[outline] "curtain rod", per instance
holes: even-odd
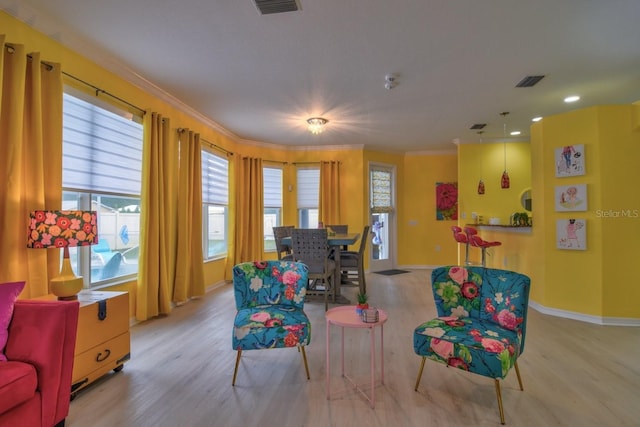
[[[208,141],[202,138],[199,139],[199,140],[213,148],[215,148],[219,150],[224,152],[224,153],[233,157],[234,153],[226,149]],[[189,129],[183,128],[177,128],[177,132],[180,134],[185,132]]]
[[[44,65],[47,70],[48,71],[52,71],[55,67],[54,65],[48,62],[40,60],[42,61],[39,62],[43,65]],[[5,43],[5,46],[7,49],[11,54],[15,53],[15,48],[12,44],[8,43]],[[33,56],[32,54],[28,54],[26,55],[29,60],[33,60]]]
[[[133,104],[98,87],[83,80],[64,71],[61,71],[62,74],[79,82],[85,85],[90,87],[95,90],[95,95],[97,96],[102,93],[112,98],[141,112],[144,115],[147,111]],[[53,70],[56,67],[50,63],[44,61],[40,61],[47,69],[49,71]],[[15,53],[15,47],[9,43],[5,43],[5,47],[8,49],[9,53]],[[33,54],[27,54],[27,58],[33,60]]]
[[[95,94],[97,97],[101,93],[106,95],[120,102],[141,112],[144,115],[147,111],[127,101],[100,88],[77,77],[62,70],[62,74],[79,82],[95,90]]]
[[[303,165],[316,164],[320,164],[324,162],[332,162],[330,161],[318,161],[312,162],[314,161],[310,161],[306,162],[293,162],[293,165]],[[338,163],[338,164],[342,164],[342,162],[340,161],[334,161]]]

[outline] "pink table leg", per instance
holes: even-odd
[[[341,327],[341,374],[343,378],[345,376],[344,361],[344,327]]]
[[[371,346],[370,350],[371,356],[371,370],[370,374],[371,378],[371,408],[375,408],[375,327],[370,328],[371,342]]]
[[[326,397],[328,401],[330,398],[330,346],[330,322],[328,319],[326,322]]]
[[[384,358],[383,354],[384,344],[383,327],[382,323],[380,326],[381,334],[381,384],[384,384]]]

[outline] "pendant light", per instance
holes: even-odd
[[[503,141],[504,163],[504,170],[501,177],[501,189],[510,189],[510,179],[507,171],[506,148],[507,143],[506,142],[506,117],[510,112],[503,112],[499,114],[503,116],[504,125],[503,123],[503,135],[504,139]]]
[[[482,159],[480,162],[480,179],[478,183],[477,192],[477,194],[482,195],[486,194],[485,193],[485,185],[482,178],[483,175],[482,170]],[[482,140],[481,136],[483,132],[484,131],[478,131],[479,139],[480,144],[482,144]]]

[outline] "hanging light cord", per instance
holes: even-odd
[[[506,164],[506,131],[507,127],[506,120],[506,116],[510,113],[508,112],[503,112],[499,114],[503,116],[503,139],[504,137],[503,145],[504,165],[504,171],[508,170],[507,169]]]

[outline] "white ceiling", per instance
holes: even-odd
[[[501,141],[505,123],[499,113],[508,110],[507,130],[518,129],[524,133],[520,140],[528,141],[531,117],[555,114],[592,105],[630,103],[640,100],[640,0],[299,0],[301,11],[261,16],[252,0],[0,0],[2,9],[136,84],[157,88],[186,109],[208,118],[239,139],[290,146],[357,145],[387,151],[453,151],[452,141],[479,142],[479,134],[469,128],[476,123],[487,123],[482,141]],[[323,134],[311,135],[306,129],[306,118],[319,115],[331,120]],[[546,75],[534,88],[514,88],[527,75]],[[385,89],[385,75],[395,73],[398,84],[393,90]],[[574,94],[582,96],[577,104],[564,104],[563,97]]]

